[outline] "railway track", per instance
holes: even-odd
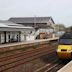
[[[59,60],[57,56],[54,57],[52,56],[49,61],[48,64],[47,64],[44,66],[34,71],[35,72],[56,72],[65,65],[66,65],[69,61],[64,62],[66,61],[63,62],[62,60]]]
[[[45,45],[39,48],[35,49],[34,49],[30,51],[25,51],[21,53],[16,54],[4,57],[1,57],[0,60],[0,72],[6,71],[7,70],[18,66],[24,64],[37,58],[44,55],[48,54],[48,55],[52,54],[55,50],[54,46],[55,48],[55,45],[50,45],[52,46],[48,45]]]
[[[40,68],[35,71],[36,72],[55,72],[59,69],[65,65],[61,62],[63,61],[59,61],[58,59],[54,60],[55,58],[51,60],[51,62]]]

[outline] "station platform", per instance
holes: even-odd
[[[7,44],[2,44],[1,43],[0,48],[13,46],[26,44],[38,43],[43,42],[55,40],[60,39],[57,37],[55,38],[43,39],[35,40],[22,42],[11,43]]]
[[[39,46],[47,44],[50,45],[48,44],[54,41],[57,41],[59,39],[57,38],[50,38],[48,39],[43,39],[30,41],[20,42],[15,43],[3,44],[0,45],[0,53],[3,53],[17,50],[23,50],[24,48],[24,50],[36,48],[38,46]]]
[[[72,72],[72,61],[71,61],[59,70],[56,72]]]

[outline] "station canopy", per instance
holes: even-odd
[[[34,28],[32,27],[28,27],[27,25],[27,27],[23,25],[12,23],[14,22],[6,21],[0,21],[0,31],[23,31],[32,30]]]

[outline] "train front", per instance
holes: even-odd
[[[71,59],[72,55],[72,39],[61,39],[63,38],[59,39],[58,43],[57,54],[60,59]]]

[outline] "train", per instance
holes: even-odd
[[[62,59],[72,59],[72,33],[66,33],[60,37],[58,41],[58,44],[56,52],[59,58]]]

